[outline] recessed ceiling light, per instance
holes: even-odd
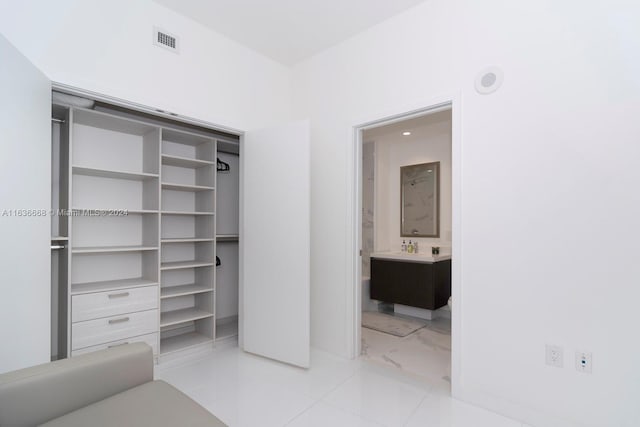
[[[402,133],[403,136],[407,136],[411,135],[411,132],[407,131],[406,131]]]

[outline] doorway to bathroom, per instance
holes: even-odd
[[[359,248],[355,299],[357,303],[354,333],[356,355],[366,362],[383,366],[419,377],[443,389],[451,389],[452,367],[452,266],[454,249],[453,196],[453,128],[454,120],[452,102],[446,102],[423,110],[376,122],[356,128],[356,161],[358,197],[357,242]]]

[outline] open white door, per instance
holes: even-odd
[[[32,365],[50,361],[50,269],[51,265],[50,240],[51,221],[49,215],[51,203],[51,82],[0,34],[0,232],[3,242],[0,252],[0,326],[0,340],[3,348],[0,352],[0,373]]]
[[[240,344],[245,351],[301,367],[309,367],[310,337],[310,138],[308,121],[302,121],[279,127],[246,133],[241,148],[241,182],[240,297],[241,318],[240,327]]]

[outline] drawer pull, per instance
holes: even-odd
[[[121,343],[107,346],[109,347],[107,348],[111,348],[118,347],[124,345],[126,345],[130,342],[123,342]]]
[[[108,323],[110,324],[114,324],[126,322],[130,320],[130,318],[128,317],[123,317],[125,318],[113,319],[109,320]]]
[[[124,292],[120,293],[114,294],[109,294],[108,297],[110,299],[120,298],[124,297],[127,297],[131,294],[128,292]]]

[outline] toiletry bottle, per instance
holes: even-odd
[[[406,242],[404,239],[402,242],[401,248],[401,252],[407,252],[407,247]]]
[[[414,246],[412,242],[411,243],[411,239],[408,244],[408,245],[407,249],[408,253],[413,253],[414,251]]]
[[[415,241],[413,247],[414,245],[414,253],[417,254],[418,254],[419,249],[418,242],[419,241]]]

